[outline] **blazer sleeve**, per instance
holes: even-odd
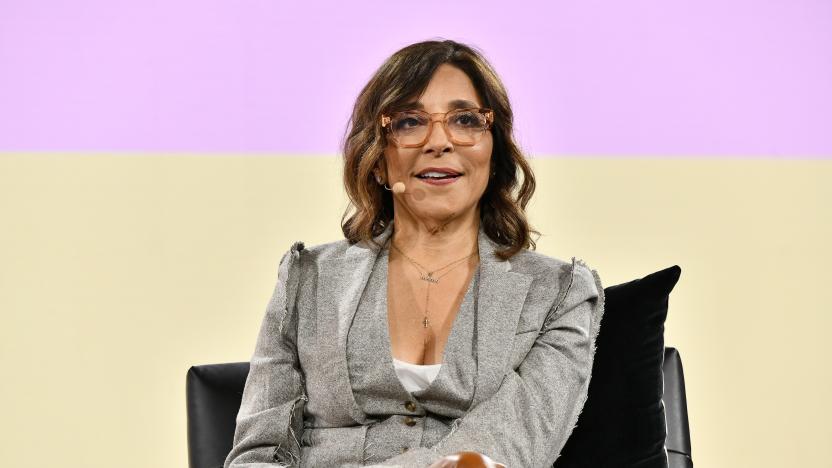
[[[300,439],[303,421],[303,409],[306,399],[303,375],[300,369],[296,345],[297,333],[297,313],[294,299],[300,274],[300,253],[304,244],[297,242],[282,257],[278,271],[278,279],[261,324],[243,393],[241,405],[236,420],[236,425],[232,448],[224,463],[224,468],[272,468],[296,465],[300,454]]]
[[[595,341],[604,309],[604,293],[598,274],[579,261],[577,265],[573,259],[565,290],[550,310],[534,344],[517,369],[509,369],[496,393],[472,409],[462,418],[456,421],[450,433],[433,447],[415,449],[382,462],[381,466],[425,467],[441,457],[460,451],[470,450],[482,453],[510,468],[527,467],[550,467],[559,455],[574,427],[587,397],[595,349]]]

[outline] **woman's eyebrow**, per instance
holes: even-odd
[[[479,108],[480,106],[473,102],[468,100],[462,99],[457,99],[449,102],[448,104],[450,110],[466,108]],[[404,104],[403,103],[402,110],[417,109],[424,110],[424,105],[420,102],[412,102]]]

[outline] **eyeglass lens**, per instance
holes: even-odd
[[[486,116],[477,110],[460,110],[447,114],[447,129],[452,140],[458,144],[476,144],[486,128],[488,124]],[[431,125],[430,115],[423,113],[410,111],[398,112],[392,117],[391,128],[396,140],[403,145],[415,145],[423,143],[427,138]]]

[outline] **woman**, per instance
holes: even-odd
[[[512,113],[504,86],[486,60],[471,47],[452,41],[426,41],[403,48],[385,62],[357,97],[344,147],[344,183],[353,206],[342,221],[343,240],[308,248],[298,241],[281,259],[275,290],[262,323],[238,416],[233,448],[224,466],[470,466],[459,460],[478,456],[485,466],[551,467],[569,436],[586,399],[598,330],[603,312],[603,289],[596,272],[573,257],[571,263],[536,253],[524,209],[535,188],[534,174],[513,140]]]

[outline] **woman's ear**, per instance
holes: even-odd
[[[380,162],[378,166],[377,164],[372,170],[373,176],[377,183],[381,185],[385,183],[386,177],[386,171],[379,167],[380,166]]]
[[[387,172],[385,162],[383,156],[381,157],[377,163],[373,170],[374,175],[377,179],[379,177],[386,178]]]

